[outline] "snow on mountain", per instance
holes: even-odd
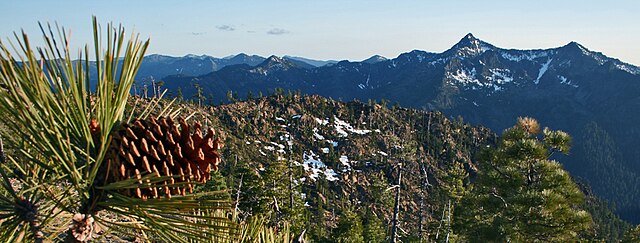
[[[369,58],[362,61],[364,63],[374,64],[375,63],[382,62],[388,60],[388,59],[382,56],[378,55],[374,55]]]
[[[457,57],[464,58],[473,57],[483,53],[490,50],[497,49],[492,45],[487,43],[480,40],[476,38],[470,33],[463,38],[455,45],[449,50],[444,53],[450,52],[454,53]]]
[[[335,181],[339,180],[338,175],[334,170],[328,167],[325,163],[320,160],[319,156],[312,151],[305,151],[303,154],[303,163],[302,165],[305,172],[309,173],[308,177],[314,181],[318,179],[320,174],[323,174],[328,181]]]
[[[559,75],[557,77],[561,82],[559,83],[563,84],[576,88],[580,87],[578,85],[573,83],[572,81],[567,79],[566,77]]]
[[[545,74],[548,69],[550,64],[553,59],[551,58],[549,58],[547,62],[543,64],[542,65],[538,73],[537,79],[533,81],[535,82],[533,83],[538,84],[543,75]]]
[[[480,86],[484,86],[484,84],[477,79],[476,76],[476,71],[475,67],[470,70],[468,70],[465,68],[456,70],[456,72],[455,73],[447,72],[446,77],[450,80],[455,82],[455,84],[460,84],[464,86],[467,86],[472,84],[475,85]]]
[[[632,65],[620,62],[621,63],[616,63],[614,64],[616,68],[617,68],[620,70],[636,75],[640,74],[640,68],[637,67]]]
[[[516,62],[519,62],[524,60],[533,61],[536,59],[544,57],[548,57],[556,53],[555,52],[554,50],[527,50],[523,51],[519,50],[502,50],[501,52],[500,50],[500,55],[505,59]]]
[[[339,135],[339,137],[346,137],[350,134],[346,132],[348,132],[361,135],[364,135],[371,132],[370,130],[366,130],[356,129],[354,128],[348,123],[335,117],[334,118],[334,126],[336,130],[336,131]]]
[[[188,54],[183,57],[185,58],[189,58],[203,60],[210,58],[212,58],[212,57],[205,55],[198,55],[192,54]]]

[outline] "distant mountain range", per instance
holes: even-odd
[[[255,66],[265,61],[267,58],[256,55],[248,55],[244,53],[220,58],[206,55],[195,55],[191,54],[180,57],[176,57],[157,54],[147,55],[143,61],[137,75],[137,80],[159,80],[167,76],[176,75],[197,76],[202,75],[219,70],[227,66],[242,64],[251,66]],[[282,58],[294,63],[300,67],[307,68],[313,68],[337,63],[339,61],[331,60],[317,60],[300,57],[290,56],[285,56]],[[376,55],[371,58],[384,58]]]
[[[198,83],[211,102],[226,102],[229,91],[242,98],[248,94],[273,93],[277,88],[345,100],[384,100],[410,107],[441,111],[450,117],[462,116],[467,123],[484,125],[498,132],[510,125],[519,116],[533,116],[544,125],[567,131],[574,137],[572,156],[559,158],[573,175],[590,183],[596,193],[614,202],[623,218],[640,223],[640,150],[636,148],[640,143],[640,68],[590,50],[575,42],[556,48],[535,50],[502,49],[468,34],[451,48],[441,53],[435,53],[415,50],[391,59],[376,56],[360,62],[341,61],[336,63],[311,61],[301,58],[271,56],[267,58],[242,55],[224,59],[196,56],[170,59],[162,56],[151,56],[145,60],[139,75],[146,76],[163,77],[166,87],[174,94],[180,89],[184,97],[192,97]]]

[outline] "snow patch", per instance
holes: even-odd
[[[614,64],[617,69],[618,67],[618,69],[635,75],[640,74],[640,68],[630,65],[622,63],[623,64],[617,63],[615,64]]]
[[[311,151],[308,153],[305,151],[303,155],[303,162],[302,166],[306,172],[310,172],[309,177],[310,178],[315,181],[318,179],[320,174],[324,174],[325,178],[329,181],[334,181],[339,180],[338,175],[333,169],[329,168],[320,160],[318,155],[317,155]]]
[[[492,47],[487,44],[476,39],[470,39],[469,45],[467,46],[463,46],[456,49],[456,56],[464,58],[467,57],[471,57],[476,56],[492,49]],[[469,38],[471,37],[466,37]]]
[[[284,149],[286,147],[284,145],[273,142],[270,142],[271,144],[280,148],[280,149]]]
[[[533,50],[530,50],[526,51],[519,51],[516,53],[512,54],[508,52],[501,52],[501,56],[505,59],[516,62],[519,62],[523,60],[534,61],[532,60],[544,57],[548,57],[555,53],[554,51],[545,51]]]
[[[572,87],[576,88],[580,87],[576,84],[572,83],[572,81],[567,79],[566,77],[559,75],[558,76],[557,75],[558,79],[560,79],[561,82],[559,83],[563,84],[568,85]]]
[[[372,131],[368,130],[354,129],[350,124],[344,121],[343,121],[336,117],[334,117],[334,126],[337,132],[339,137],[347,137],[348,135],[347,131],[351,133],[353,133],[363,135],[370,133]]]
[[[329,124],[329,123],[328,119],[322,120],[318,118],[315,118],[316,122],[317,122],[321,125],[325,125]]]
[[[491,76],[486,76],[485,79],[490,82],[486,84],[484,84],[488,87],[493,87],[494,91],[498,91],[502,90],[504,85],[513,81],[514,80],[511,73],[509,69],[494,68],[488,70],[491,72]]]
[[[316,128],[314,128],[313,131],[314,132],[313,136],[318,140],[323,140],[326,138],[318,133],[318,129]]]
[[[550,64],[553,59],[551,58],[549,58],[547,62],[542,65],[539,71],[538,76],[534,82],[536,84],[538,84],[540,80],[540,79],[545,73],[547,71]]]
[[[599,53],[595,53],[588,50],[581,45],[579,44],[577,44],[578,47],[585,56],[588,56],[592,58],[597,61],[599,65],[602,65],[607,61],[605,57],[604,57]]]
[[[265,146],[263,147],[265,150],[274,151],[275,151],[275,147],[271,146]]]
[[[491,76],[487,77],[488,80],[494,82],[498,84],[505,84],[513,81],[514,80],[509,69],[494,68],[489,70],[492,74]]]
[[[458,83],[464,85],[474,84],[480,86],[484,86],[484,84],[479,81],[476,77],[476,70],[474,67],[471,71],[465,70],[467,69],[458,70],[454,73],[447,72],[447,78],[452,79]]]
[[[346,167],[342,169],[343,172],[350,171],[351,169],[351,165],[350,165],[348,157],[346,155],[342,155],[339,159],[340,163]]]

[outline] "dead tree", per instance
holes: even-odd
[[[398,163],[398,172],[397,185],[396,183],[397,189],[395,197],[394,212],[394,213],[392,221],[391,242],[392,243],[396,243],[397,241],[397,237],[398,221],[400,194],[401,189],[402,169],[402,163]]]

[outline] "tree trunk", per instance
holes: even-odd
[[[151,82],[152,80],[153,95],[154,98],[157,98],[158,97],[156,87],[155,81],[152,79]]]
[[[449,198],[448,203],[448,209],[447,224],[447,228],[446,241],[444,242],[448,243],[449,241],[450,232],[451,224],[451,201]]]
[[[427,194],[427,190],[429,185],[428,176],[426,169],[426,165],[423,161],[421,171],[423,178],[421,187],[420,200],[420,217],[419,232],[420,242],[423,242],[425,229],[424,224],[425,220],[424,219],[424,214],[425,214],[424,210],[425,204],[424,206],[424,201]]]
[[[424,205],[424,192],[420,192],[420,204],[419,209],[420,207],[419,214],[419,235],[420,241],[421,243],[423,242],[424,234],[423,236],[424,228],[424,209],[423,211]]]
[[[293,142],[291,141],[292,137],[291,133],[287,133],[289,134],[289,139],[288,137],[287,143],[289,147],[288,174],[289,172],[289,207],[292,211],[294,207],[294,199],[293,178],[293,172],[292,155],[293,153],[292,148]]]
[[[400,194],[401,187],[402,169],[402,163],[398,163],[398,168],[397,189],[396,193],[394,209],[394,213],[392,222],[391,243],[396,243],[397,241],[397,235],[398,221]]]
[[[443,221],[445,217],[446,210],[446,208],[447,210],[446,205],[443,209],[442,215],[438,226],[437,229],[435,238],[436,240],[439,239],[439,235],[442,224]]]
[[[243,180],[243,174],[241,174],[241,177],[239,183],[238,189],[236,195],[235,212],[237,213],[239,210],[239,202],[241,191]]]

